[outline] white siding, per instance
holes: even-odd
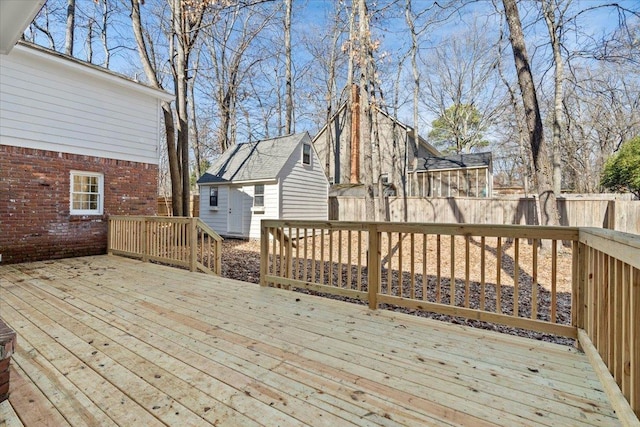
[[[252,205],[247,206],[245,212],[249,211],[249,215],[244,219],[249,221],[249,233],[248,237],[252,239],[260,239],[260,223],[262,219],[278,219],[279,203],[279,186],[276,182],[272,184],[265,184],[265,192],[264,197],[265,203],[265,208],[264,213],[254,212],[251,211]],[[247,193],[251,194],[251,204],[253,199],[254,186],[253,185],[245,187]]]
[[[292,154],[280,174],[282,183],[281,204],[281,219],[316,220],[328,220],[328,182],[316,153],[312,148],[312,160],[311,165],[303,165],[301,159],[302,144],[300,144]],[[311,143],[307,138],[305,142]]]
[[[243,217],[242,234],[233,236],[255,239],[260,239],[260,221],[263,219],[278,219],[279,203],[279,187],[277,183],[273,183],[269,184],[265,183],[265,190],[264,199],[265,201],[264,212],[253,212],[253,206],[254,184],[248,184],[233,188],[242,192],[247,197],[243,197]],[[228,219],[229,185],[219,185],[218,202],[218,210],[212,210],[209,205],[210,185],[200,185],[200,218],[222,236],[229,236],[228,229]]]
[[[218,185],[218,207],[216,211],[209,206],[210,185],[200,185],[200,218],[220,235],[226,235],[227,231],[228,198],[229,190],[228,186],[222,185]]]
[[[138,85],[97,70],[27,47],[18,45],[0,63],[0,144],[147,163],[158,164],[159,120],[159,99],[150,89],[136,90]]]

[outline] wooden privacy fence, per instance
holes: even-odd
[[[110,216],[109,220],[108,237],[108,253],[140,258],[145,261],[155,261],[188,268],[192,271],[200,271],[220,275],[221,271],[221,264],[222,238],[217,233],[198,218],[180,217],[128,216]]]
[[[539,225],[535,198],[517,197],[473,198],[457,197],[438,198],[400,197],[390,197],[385,199],[386,208],[391,222],[488,224],[531,225]],[[586,197],[559,197],[557,202],[560,219],[560,225],[578,227],[602,227],[630,233],[640,234],[640,201],[622,200],[590,199]],[[330,220],[351,221],[365,221],[366,217],[364,198],[351,196],[331,196],[329,200],[329,216]],[[375,199],[376,211],[379,200]]]
[[[371,309],[389,305],[473,319],[578,339],[584,347],[592,348],[615,378],[612,383],[618,386],[636,414],[640,409],[640,339],[639,335],[640,309],[640,236],[588,228],[492,225],[432,224],[291,221],[263,220],[261,242],[261,285],[304,289],[366,301]]]

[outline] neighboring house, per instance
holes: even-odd
[[[169,94],[137,83],[107,70],[38,46],[22,42],[12,47],[2,31],[4,55],[0,55],[0,252],[3,262],[18,262],[105,253],[107,245],[107,216],[124,214],[155,215],[161,125],[160,102],[173,99]]]
[[[464,154],[444,156],[424,139],[418,135],[417,156],[413,150],[416,134],[414,129],[404,124],[379,109],[375,109],[376,113],[375,125],[380,139],[380,176],[372,178],[376,192],[378,180],[385,186],[385,195],[427,197],[491,197],[492,189],[492,166],[491,153]],[[339,195],[347,191],[356,194],[364,194],[360,184],[364,182],[363,177],[366,172],[363,167],[363,150],[361,146],[359,112],[354,110],[349,117],[346,102],[312,140],[331,185],[331,195]]]
[[[365,175],[363,153],[361,145],[359,112],[355,111],[349,117],[349,110],[345,102],[329,121],[329,126],[325,125],[312,140],[326,174],[331,184],[361,184]],[[379,109],[375,109],[376,113],[375,125],[379,134],[380,144],[380,175],[372,180],[375,186],[379,180],[391,187],[401,196],[408,193],[407,172],[413,169],[415,132],[412,128],[406,125]],[[432,156],[441,156],[440,152],[418,135],[418,149],[417,158]]]
[[[260,239],[260,219],[273,219],[328,220],[328,183],[317,155],[307,132],[277,138],[236,145],[222,154],[198,181],[200,192],[200,218],[221,235],[233,237]]]
[[[415,170],[417,182],[411,179],[409,195],[423,197],[491,197],[493,189],[492,155],[489,151],[484,153],[458,154],[441,157],[433,156],[419,159],[417,166]],[[418,185],[411,186],[414,181]]]

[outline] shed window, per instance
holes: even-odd
[[[103,185],[103,174],[89,172],[71,171],[70,178],[70,215],[103,215],[104,194]]]
[[[264,207],[264,184],[254,185],[254,202],[253,206],[256,207]]]
[[[218,205],[218,187],[216,187],[212,186],[211,188],[210,186],[209,206],[212,207],[217,207]]]
[[[310,165],[311,163],[311,146],[308,144],[303,144],[302,159],[302,163],[306,165]]]

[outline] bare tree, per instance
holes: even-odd
[[[285,100],[286,106],[285,134],[289,134],[292,133],[293,125],[293,98],[292,75],[291,39],[291,26],[292,4],[292,0],[285,0],[285,18],[284,22],[285,38],[285,67],[286,71],[285,80],[286,96]]]
[[[366,0],[357,0],[358,20],[358,52],[360,104],[359,108],[360,116],[360,141],[363,151],[363,175],[362,179],[365,189],[365,208],[367,222],[376,220],[374,194],[374,185],[378,180],[375,174],[373,160],[373,118],[372,99],[375,93],[372,41],[369,20],[369,13]]]
[[[67,3],[66,28],[65,41],[65,54],[73,57],[74,47],[74,36],[75,26],[76,4],[76,0],[68,0]]]
[[[180,164],[178,155],[179,151],[176,145],[176,131],[173,112],[169,103],[163,101],[161,105],[165,130],[165,135],[171,183],[172,204],[173,214],[180,217],[184,214],[182,201],[183,195],[181,181]],[[133,30],[137,45],[139,55],[146,76],[151,86],[161,89],[164,89],[159,76],[161,71],[156,63],[151,59],[154,55],[153,50],[145,38],[140,11],[140,0],[130,0],[131,10],[131,18]]]
[[[526,47],[516,0],[502,0],[510,33],[509,37],[513,52],[515,65],[523,103],[531,150],[537,190],[540,198],[541,206],[540,212],[542,223],[546,225],[559,225],[559,220],[556,199],[552,186],[550,161],[546,149],[541,115]]]
[[[552,146],[553,189],[556,194],[560,194],[562,182],[561,142],[563,125],[562,121],[563,113],[563,88],[565,76],[564,75],[564,61],[561,51],[563,40],[565,17],[567,11],[571,3],[571,0],[542,0],[541,5],[544,18],[548,31],[553,54],[554,74],[554,91],[552,115]]]
[[[475,20],[466,30],[449,37],[448,43],[435,46],[426,59],[425,69],[430,78],[424,80],[424,89],[423,98],[426,108],[437,118],[432,123],[433,128],[430,134],[433,143],[445,151],[466,152],[486,146],[487,142],[483,136],[497,121],[504,111],[505,106],[503,88],[497,72],[498,45],[485,34],[484,25]]]

